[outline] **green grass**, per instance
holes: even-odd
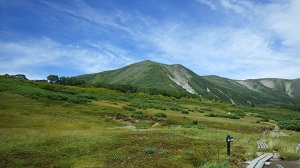
[[[268,122],[255,123],[259,118],[252,114],[276,114],[276,116],[288,117],[292,114],[284,109],[270,109],[252,108],[240,106],[233,107],[228,103],[186,98],[177,99],[154,95],[126,94],[99,88],[86,88],[63,86],[56,86],[52,91],[43,89],[37,84],[13,80],[2,80],[0,85],[4,86],[0,93],[0,167],[201,167],[235,167],[243,161],[252,159],[256,149],[256,139],[266,138],[271,150],[278,148],[282,155],[290,159],[296,159],[300,156],[294,153],[294,148],[300,137],[300,132],[281,131],[280,140],[274,136],[261,134],[264,129],[277,123],[273,119]],[[65,96],[83,97],[89,100],[85,103],[77,103],[66,100],[54,100],[42,94],[61,94]],[[204,116],[211,113],[218,114],[227,114],[228,110],[237,114],[241,111],[246,115],[238,120]],[[226,147],[225,138],[229,134],[235,138],[232,144],[232,155],[229,159],[226,154]],[[134,106],[136,111],[130,111],[122,108],[134,104],[142,107]],[[157,112],[165,114],[168,118],[156,117]],[[35,97],[29,96],[31,91],[35,93],[43,93]],[[128,129],[123,127],[131,124],[136,128]],[[182,109],[188,110],[190,114],[181,114]],[[158,109],[156,105],[164,106],[165,110]],[[247,138],[251,136],[251,143],[247,144]],[[219,162],[217,155],[219,149]],[[196,110],[201,108],[201,113]],[[291,113],[295,116],[300,114]]]

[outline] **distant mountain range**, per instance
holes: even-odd
[[[271,106],[285,104],[300,104],[300,79],[288,80],[289,79],[268,78],[260,79],[234,80],[217,76],[199,76],[187,68],[179,64],[171,65],[163,64],[150,61],[147,60],[123,67],[119,69],[92,74],[81,75],[76,77],[76,78],[85,80],[88,83],[98,83],[96,82],[115,84],[130,84],[134,86],[138,86],[140,88],[154,88],[174,91],[179,92],[187,92],[207,98],[218,98],[233,104],[244,104],[264,106]]]

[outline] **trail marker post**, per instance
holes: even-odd
[[[226,138],[227,146],[227,155],[230,156],[230,143],[233,142],[233,137],[232,137],[229,135],[228,134]]]

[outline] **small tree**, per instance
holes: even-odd
[[[26,79],[27,80],[26,76],[23,74],[15,74],[17,75],[13,75],[10,77],[21,79]]]
[[[47,78],[47,80],[51,83],[58,83],[59,81],[59,77],[56,75],[49,75]]]

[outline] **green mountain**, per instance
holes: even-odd
[[[277,79],[273,78],[241,80],[234,80],[217,76],[199,76],[190,70],[179,64],[171,65],[162,64],[150,61],[142,61],[119,69],[92,74],[81,75],[76,77],[76,78],[85,80],[87,83],[94,84],[98,82],[102,83],[117,84],[130,84],[142,88],[153,88],[178,92],[187,92],[207,98],[218,98],[233,104],[244,104],[264,106],[271,106],[283,104],[300,104],[300,79],[291,80],[285,79]]]

